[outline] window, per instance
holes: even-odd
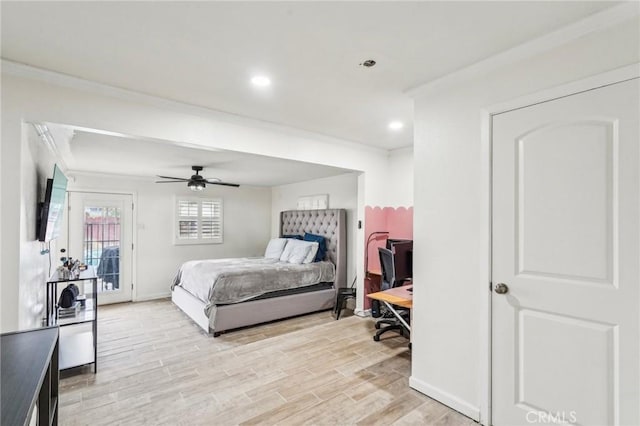
[[[176,224],[174,244],[204,244],[223,243],[222,199],[209,199],[181,197],[176,199]]]

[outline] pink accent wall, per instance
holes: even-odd
[[[401,207],[397,208],[387,207],[377,207],[365,206],[365,248],[368,239],[372,232],[381,231],[389,232],[389,236],[383,235],[378,235],[375,239],[370,242],[368,249],[368,270],[380,270],[380,266],[377,247],[385,247],[387,238],[408,239],[413,239],[413,207]]]
[[[387,238],[406,239],[413,239],[413,207],[401,207],[397,208],[387,207],[377,207],[365,206],[365,248],[367,251],[367,257],[365,260],[365,268],[369,271],[380,271],[380,264],[378,252],[378,247],[385,247]],[[380,276],[372,274],[365,274],[365,294],[377,291],[379,291],[380,281]],[[387,231],[388,235],[383,234],[377,235],[372,238],[367,248],[367,241],[372,232]],[[363,305],[365,310],[371,308],[371,299],[364,297]]]

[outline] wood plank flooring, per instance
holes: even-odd
[[[148,424],[187,425],[304,425],[476,425],[472,420],[408,387],[411,354],[405,338],[390,335],[379,343],[372,340],[374,320],[351,316],[335,321],[328,311],[230,332],[215,339],[207,335],[168,300],[99,307],[98,373],[94,375],[90,367],[63,373],[60,385],[60,423],[64,425]]]

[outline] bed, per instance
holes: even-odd
[[[267,289],[259,294],[244,294],[239,302],[224,300],[204,300],[203,294],[197,296],[186,290],[179,282],[179,275],[172,289],[172,301],[198,325],[205,331],[216,337],[225,331],[313,312],[330,309],[334,306],[337,288],[346,286],[346,211],[342,209],[327,209],[323,210],[294,210],[280,212],[279,237],[308,233],[324,236],[327,248],[326,261],[334,265],[333,282],[323,282],[290,290],[275,290]],[[232,262],[245,262],[248,258],[228,259]],[[326,271],[326,267],[318,266],[318,269]],[[219,262],[219,259],[204,262]],[[247,280],[256,279],[247,275]],[[191,288],[192,292],[199,294]]]

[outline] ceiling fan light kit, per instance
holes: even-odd
[[[206,179],[198,173],[203,170],[203,166],[192,166],[192,170],[196,173],[189,178],[182,178],[166,176],[157,176],[163,179],[170,179],[163,181],[156,181],[156,183],[174,183],[187,182],[187,186],[193,191],[201,191],[205,189],[207,183],[209,184],[226,186],[235,187],[239,187],[239,184],[223,182],[216,178],[210,179]]]
[[[203,182],[199,182],[189,181],[187,185],[193,191],[203,191],[206,186],[207,185]]]

